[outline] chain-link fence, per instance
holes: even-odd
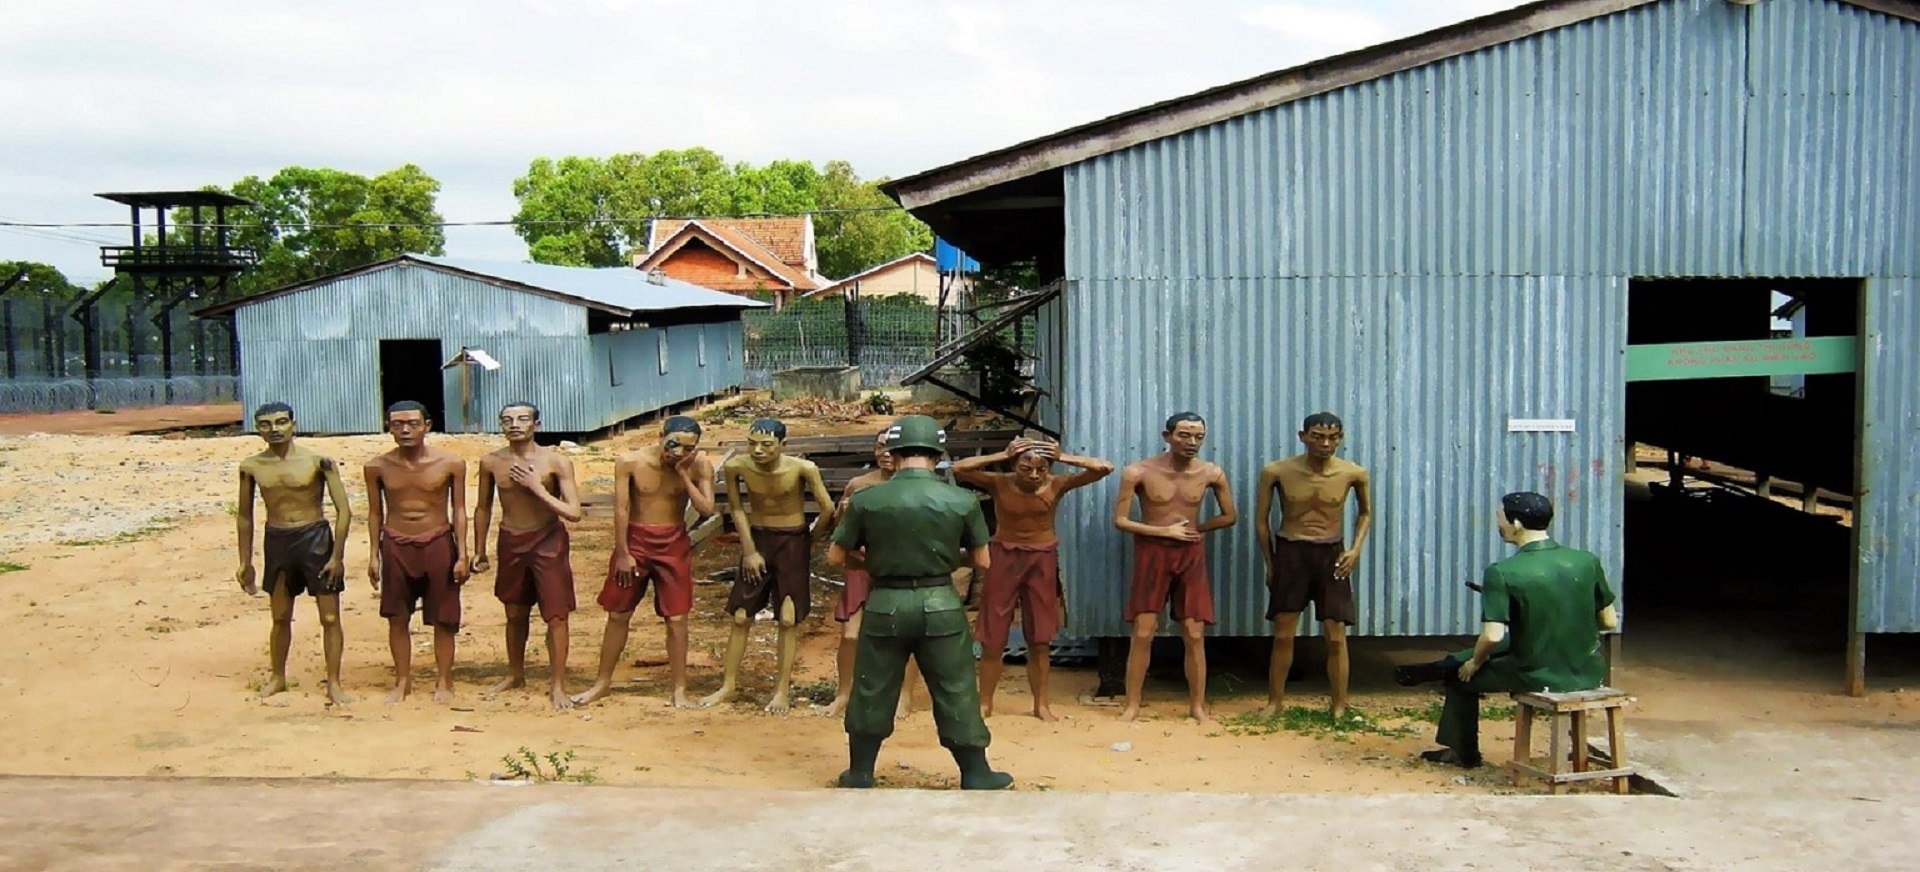
[[[86,324],[69,315],[75,303],[49,295],[7,295],[0,304],[0,412],[38,412],[233,401],[235,395],[231,336],[223,325],[193,319],[177,308],[164,321],[170,329],[163,331],[155,321],[161,309],[149,300],[110,297],[95,302]]]
[[[769,387],[773,373],[796,367],[859,365],[863,384],[876,387],[897,384],[900,379],[928,363],[941,345],[966,331],[967,317],[951,309],[943,311],[915,297],[901,295],[848,300],[839,296],[792,302],[779,310],[756,310],[745,313],[746,387]]]

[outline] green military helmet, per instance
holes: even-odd
[[[946,433],[933,418],[923,415],[907,415],[898,418],[885,434],[885,447],[889,452],[905,448],[929,449],[945,453]]]

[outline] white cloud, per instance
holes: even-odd
[[[1122,111],[1501,7],[1490,0],[1292,0],[1247,11],[1244,0],[1197,0],[1177,7],[1158,0],[487,0],[460,1],[326,0],[297,4],[202,0],[155,4],[66,0],[12,5],[0,38],[0,215],[37,220],[123,220],[123,209],[90,196],[102,190],[195,187],[303,163],[373,173],[412,161],[442,180],[441,211],[452,220],[502,219],[516,208],[509,187],[531,158],[706,145],[735,160],[846,158],[867,175],[903,175]],[[0,231],[0,259],[45,259],[82,278],[100,275],[96,254],[79,243]],[[449,251],[475,257],[521,258],[525,250],[509,229],[450,230]]]

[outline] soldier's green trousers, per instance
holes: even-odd
[[[857,647],[853,693],[844,718],[846,732],[884,739],[894,731],[894,717],[909,654],[917,659],[931,696],[934,717],[942,746],[986,748],[991,736],[981,715],[972,645],[962,602],[943,576],[938,586],[907,589],[881,587],[877,582],[865,604]]]

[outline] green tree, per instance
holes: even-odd
[[[372,177],[328,168],[286,167],[265,180],[252,175],[235,182],[228,192],[258,203],[258,208],[228,211],[231,245],[259,250],[261,258],[258,266],[234,279],[232,290],[245,295],[355,268],[406,253],[444,254],[445,233],[436,203],[441,184],[418,166],[408,164]],[[192,230],[188,211],[176,210],[172,220],[182,238]],[[201,219],[209,224],[215,220],[210,210],[202,210]]]
[[[718,154],[703,147],[646,154],[626,153],[605,157],[536,158],[512,189],[520,206],[513,222],[536,262],[588,266],[614,266],[629,263],[633,251],[645,248],[650,219],[815,214],[818,262],[824,276],[844,277],[915,251],[930,250],[933,236],[926,226],[899,209],[879,191],[876,181],[862,181],[849,162],[834,161],[819,169],[809,161],[782,159],[760,166],[744,163],[729,164]]]
[[[850,163],[838,160],[827,163],[817,194],[819,213],[815,220],[820,271],[828,277],[841,278],[917,251],[931,251],[933,236],[929,227],[897,207],[877,186],[885,180],[862,181]]]
[[[18,300],[47,298],[57,302],[71,301],[86,291],[68,279],[55,267],[44,263],[24,261],[0,261],[0,294],[4,294],[7,299]]]

